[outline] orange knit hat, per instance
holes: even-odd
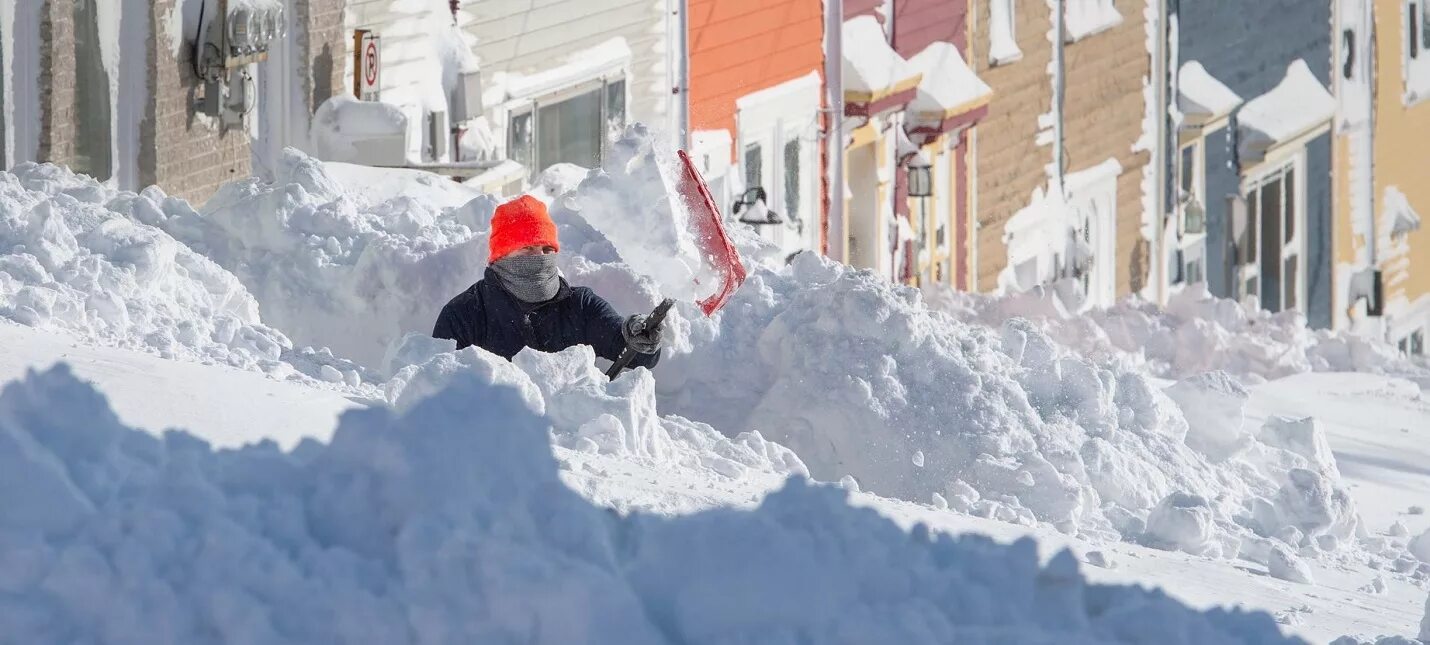
[[[559,251],[558,235],[556,226],[548,214],[546,205],[534,197],[524,195],[500,205],[496,209],[491,221],[489,241],[489,263],[493,263],[521,248],[536,245],[549,246]]]

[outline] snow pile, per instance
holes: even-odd
[[[449,208],[466,189],[428,185],[412,196],[400,186],[419,186],[418,173],[389,189],[346,187],[331,175],[325,165],[290,148],[279,163],[271,184],[256,178],[227,184],[198,213],[191,210],[162,218],[157,225],[236,275],[262,305],[265,321],[285,331],[299,343],[325,347],[368,368],[381,371],[390,345],[409,331],[429,331],[442,305],[480,278],[487,255],[485,231],[497,201],[480,194],[461,207]],[[423,198],[436,193],[441,199]]]
[[[757,431],[796,452],[818,480],[835,481],[849,475],[863,491],[909,500],[943,502],[962,512],[1023,524],[1043,523],[1092,538],[1119,538],[1212,556],[1242,557],[1266,564],[1273,539],[1296,549],[1311,545],[1333,551],[1353,542],[1357,516],[1315,424],[1279,420],[1260,434],[1239,433],[1245,396],[1224,374],[1196,378],[1165,393],[1142,373],[1067,353],[1025,319],[1012,319],[996,330],[964,323],[924,307],[918,293],[814,256],[801,256],[787,270],[758,270],[716,321],[695,318],[690,327],[690,353],[676,353],[660,366],[661,408],[730,432]]]
[[[181,431],[157,437],[122,427],[101,396],[60,367],[5,387],[0,405],[0,573],[0,632],[17,642],[354,643],[555,642],[876,642],[1289,643],[1266,613],[1188,609],[1156,590],[1088,584],[1067,551],[1042,566],[1030,539],[1004,547],[984,538],[905,532],[872,510],[849,507],[841,490],[793,482],[751,511],[720,509],[682,517],[615,516],[562,485],[544,431],[549,424],[515,390],[469,375],[400,415],[382,409],[348,413],[328,446],[309,442],[286,454],[269,444],[222,452]]]
[[[278,165],[273,182],[251,179],[225,185],[199,212],[159,219],[157,225],[235,274],[261,304],[265,320],[303,344],[324,347],[369,369],[389,374],[407,364],[388,360],[397,343],[409,332],[429,333],[441,306],[482,277],[487,257],[487,230],[498,199],[426,173],[403,171],[374,172],[345,164],[326,164],[289,149]],[[624,313],[649,309],[664,295],[690,300],[701,295],[695,279],[709,273],[685,226],[674,223],[685,214],[670,204],[662,164],[644,126],[633,126],[613,144],[605,170],[589,172],[567,165],[553,167],[536,182],[550,201],[562,244],[559,265],[571,283],[591,287]],[[768,257],[771,252],[746,230],[732,232],[752,263]]]
[[[1155,376],[1177,379],[1209,371],[1224,371],[1252,384],[1309,371],[1354,371],[1397,375],[1430,386],[1430,367],[1401,356],[1393,346],[1348,333],[1308,329],[1301,314],[1294,312],[1271,313],[1210,295],[1202,285],[1193,285],[1171,296],[1165,308],[1132,297],[1110,307],[1073,315],[1061,301],[1056,285],[1007,296],[989,296],[941,290],[925,292],[931,306],[961,319],[997,325],[1017,316],[1029,319],[1061,345],[1097,361],[1117,360],[1146,370]]]
[[[154,188],[139,194],[117,192],[55,165],[22,164],[10,172],[0,172],[0,317],[28,326],[64,330],[94,342],[213,363],[280,371],[279,361],[293,346],[283,334],[261,323],[257,302],[232,275],[152,225],[164,217],[163,211],[187,208],[182,201],[169,198]]]
[[[323,102],[315,112],[311,135],[317,154],[325,159],[342,162],[378,161],[394,164],[403,162],[407,144],[408,118],[399,107],[378,101],[361,101],[344,93]]]
[[[414,353],[406,358],[414,363],[398,372],[387,386],[388,399],[398,411],[408,410],[465,374],[475,374],[488,382],[516,388],[529,408],[550,418],[554,444],[577,451],[619,456],[651,465],[711,471],[723,478],[741,479],[747,471],[788,475],[808,476],[808,471],[795,454],[751,431],[729,439],[709,426],[674,416],[660,417],[657,411],[654,380],[649,370],[630,371],[612,383],[595,366],[595,356],[590,347],[577,346],[558,353],[543,353],[528,349],[521,352],[511,362],[474,347],[451,353],[452,341],[432,341],[427,349],[440,351],[420,363]]]

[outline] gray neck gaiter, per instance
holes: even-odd
[[[491,267],[501,280],[503,285],[515,296],[522,301],[533,304],[547,301],[556,296],[560,286],[559,273],[556,264],[556,254],[508,256],[492,264]]]

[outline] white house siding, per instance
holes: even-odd
[[[462,3],[462,12],[470,18],[463,28],[477,39],[476,52],[481,61],[484,80],[499,72],[528,75],[561,66],[571,54],[598,46],[614,38],[623,38],[632,53],[628,81],[628,119],[664,127],[670,93],[667,72],[665,0],[482,0]]]

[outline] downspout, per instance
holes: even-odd
[[[1066,34],[1065,27],[1065,0],[1056,0],[1054,22],[1055,35],[1053,53],[1053,80],[1054,154],[1054,178],[1055,186],[1061,200],[1065,200],[1067,196],[1064,181],[1065,168],[1064,115],[1065,78],[1064,55]]]
[[[1362,51],[1357,53],[1361,59],[1365,71],[1363,75],[1367,88],[1364,94],[1366,113],[1366,121],[1364,133],[1356,139],[1365,165],[1362,195],[1368,217],[1368,231],[1367,242],[1369,269],[1377,271],[1379,266],[1378,249],[1378,237],[1376,231],[1374,176],[1375,166],[1374,152],[1376,72],[1375,56],[1375,29],[1373,4],[1371,0],[1362,1],[1362,23],[1365,27],[1366,34],[1357,45]]]
[[[690,144],[689,109],[689,32],[687,0],[667,0],[672,7],[674,28],[673,49],[676,60],[671,68],[676,72],[672,88],[672,110],[674,118],[675,131],[674,135],[678,148],[687,149]]]
[[[842,48],[843,0],[825,0],[825,83],[827,90],[826,137],[827,173],[826,215],[822,228],[822,246],[824,255],[831,255],[831,249],[835,244],[839,250],[833,255],[839,261],[848,263],[844,248],[844,239],[830,240],[831,222],[840,223],[833,229],[842,238],[846,238],[844,205],[844,134],[843,127],[845,107],[843,93],[842,64]]]
[[[1153,149],[1155,209],[1152,215],[1155,226],[1149,244],[1149,255],[1151,262],[1149,277],[1153,285],[1153,295],[1157,304],[1165,304],[1168,286],[1166,279],[1167,259],[1163,257],[1164,250],[1162,246],[1167,226],[1166,215],[1168,208],[1168,161],[1169,131],[1168,124],[1169,106],[1168,41],[1170,34],[1168,27],[1168,0],[1155,0],[1157,6],[1154,48],[1152,64],[1156,142]]]

